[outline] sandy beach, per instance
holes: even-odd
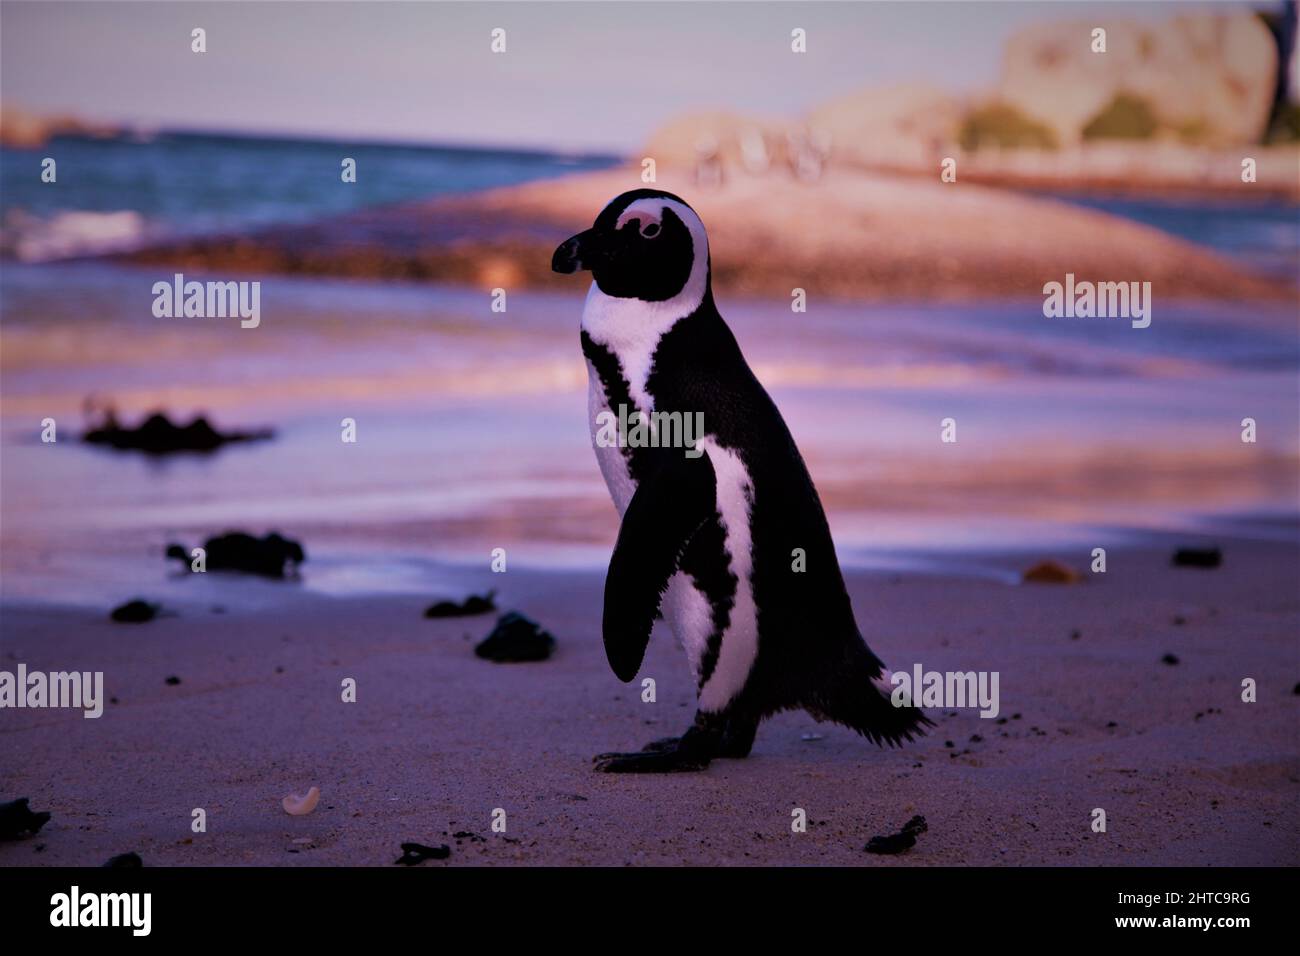
[[[574,338],[579,294],[516,294],[504,322],[473,288],[268,278],[272,316],[255,333],[216,323],[160,327],[132,310],[147,271],[76,264],[6,273],[0,671],[103,671],[109,703],[98,720],[67,710],[4,710],[0,719],[0,801],[23,797],[54,817],[36,837],[0,844],[0,866],[97,864],[136,851],[148,865],[392,865],[405,841],[452,847],[447,864],[1252,865],[1293,863],[1298,857],[1297,537],[1293,319],[1282,306],[1192,305],[1162,313],[1149,331],[1048,323],[1035,302],[817,307],[791,336],[786,303],[726,297],[723,308],[787,418],[823,495],[863,634],[894,670],[999,671],[1001,722],[937,710],[932,735],[902,750],[882,751],[841,729],[789,712],[763,725],[750,760],[716,762],[705,774],[647,778],[596,775],[590,757],[683,731],[695,705],[685,660],[666,633],[655,636],[642,674],[658,682],[653,705],[611,675],[599,639],[604,566],[617,526],[586,435],[583,371]],[[153,407],[212,412],[220,426],[276,427],[275,440],[159,462],[77,443],[78,403],[95,392],[115,397],[131,420]],[[175,572],[161,551],[234,527],[284,530],[308,550],[301,584]],[[472,654],[494,617],[425,621],[427,604],[489,589],[556,635],[559,651],[546,663],[495,665]],[[1050,556],[1083,570],[1098,543],[1109,549],[1109,570],[1076,586],[1015,586],[1019,570]],[[921,814],[930,828],[905,856],[872,857],[862,847]],[[1226,558],[1213,571],[1170,567],[1174,546],[1220,543]],[[108,609],[138,594],[173,612],[143,625],[110,623]],[[288,817],[279,800],[317,785],[323,798],[311,816]],[[942,445],[936,425],[948,413],[961,418],[961,443]],[[484,557],[496,545],[509,549],[509,572],[490,574]],[[1260,418],[1259,443],[1242,443],[1238,423],[1247,411]],[[42,444],[33,423],[57,415],[61,440]],[[339,442],[342,417],[359,420],[359,444]],[[1242,678],[1258,681],[1258,704],[1240,702]],[[1108,812],[1107,834],[1089,829],[1096,807]],[[207,833],[190,832],[193,809],[206,810]],[[808,812],[807,833],[790,832],[795,808]],[[357,702],[341,701],[343,679],[357,680]],[[495,809],[505,810],[506,832],[491,831]]]
[[[88,609],[5,608],[4,668],[103,670],[110,703],[97,721],[71,711],[10,711],[0,729],[5,754],[0,792],[54,815],[37,837],[0,845],[0,865],[96,865],[118,853],[137,851],[148,865],[391,865],[405,840],[453,847],[447,866],[514,864],[1140,865],[1293,864],[1300,853],[1297,656],[1299,554],[1292,543],[1226,540],[1223,567],[1207,571],[1170,566],[1172,538],[1111,555],[1109,571],[1074,586],[1025,585],[917,574],[850,574],[849,586],[862,630],[893,668],[987,669],[1001,672],[1001,719],[980,719],[974,711],[937,712],[930,736],[901,750],[880,750],[842,729],[790,712],[764,723],[750,759],[716,762],[704,773],[642,778],[595,774],[591,755],[679,732],[691,718],[693,695],[683,656],[659,629],[640,675],[657,679],[657,703],[642,703],[638,684],[620,685],[607,669],[599,639],[600,576],[517,569],[499,576],[461,569],[452,580],[501,588],[503,607],[523,610],[558,636],[558,652],[543,664],[492,664],[471,653],[493,617],[424,621],[425,598],[327,598],[280,586],[274,608],[218,614],[199,606],[141,626],[119,625]],[[904,856],[880,857],[862,852],[869,837],[893,832],[914,814],[925,815],[930,828]],[[280,797],[316,785],[323,795],[314,814],[291,818],[280,808]],[[190,833],[191,810],[207,810],[208,833]],[[1258,681],[1258,703],[1239,699],[1244,676]],[[357,703],[340,702],[340,681],[357,680]],[[808,832],[791,833],[792,809],[807,810]],[[1090,832],[1090,812],[1107,811],[1108,833]],[[1023,558],[989,557],[989,567],[1016,570]],[[506,810],[506,832],[490,830],[495,808]]]
[[[467,4],[222,4],[201,19],[167,4],[5,4],[0,238],[0,809],[23,797],[50,821],[15,840],[12,808],[0,813],[0,867],[91,867],[134,853],[149,867],[395,867],[404,843],[450,847],[444,866],[1215,867],[1300,863],[1300,192],[1300,14],[1295,3],[1231,10],[1109,4],[1103,27],[1052,4],[495,4],[492,22]],[[834,607],[780,606],[782,551],[826,569],[821,520],[788,456],[793,439],[825,515],[863,637],[892,673],[996,676],[996,708],[932,703],[927,737],[891,751],[797,711],[766,720],[748,759],[716,759],[705,772],[642,776],[597,773],[592,757],[683,733],[697,709],[690,665],[660,623],[636,682],[619,683],[603,650],[604,578],[620,521],[593,446],[588,367],[607,376],[609,404],[692,414],[708,436],[718,524],[699,524],[685,479],[654,517],[724,535],[728,558],[697,579],[713,607],[685,598],[697,663],[726,679],[705,701],[741,719],[764,699],[801,699],[836,712],[847,656],[817,661],[815,687],[781,688],[798,658],[766,652]],[[81,707],[8,706],[17,672],[102,674],[102,715],[87,720]],[[474,651],[506,612],[526,614],[557,640],[550,659],[498,665]],[[497,610],[473,617],[425,618],[426,607],[494,591]],[[782,419],[778,428],[711,311],[714,306]],[[607,204],[645,186],[679,195],[629,209]],[[867,853],[869,841],[903,832],[917,841],[895,856]],[[320,803],[292,816],[281,801],[314,788]],[[990,901],[998,931],[1024,900]],[[1178,548],[1199,549],[1201,567],[1175,563]]]

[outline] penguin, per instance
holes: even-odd
[[[868,647],[858,629],[822,505],[810,474],[778,409],[750,368],[713,300],[709,242],[702,220],[680,196],[654,189],[636,189],[615,197],[596,217],[593,227],[562,242],[552,256],[552,270],[563,275],[589,270],[592,278],[580,322],[580,339],[589,374],[588,412],[598,464],[621,520],[605,581],[602,629],[607,660],[618,679],[629,683],[639,671],[655,619],[661,615],[685,651],[697,686],[697,711],[683,736],[654,741],[639,751],[599,754],[593,761],[601,772],[648,773],[704,770],[714,758],[747,757],[763,718],[800,707],[817,719],[846,725],[877,744],[901,745],[931,723],[915,706],[893,706],[882,662]],[[602,428],[622,411],[632,423],[651,415],[668,424],[673,412],[701,423],[691,447],[669,447],[672,442],[610,440]]]

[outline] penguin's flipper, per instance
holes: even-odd
[[[707,453],[691,459],[680,449],[665,449],[654,473],[640,481],[624,515],[607,574],[604,593],[603,636],[607,657],[616,677],[625,682],[632,681],[641,665],[660,602],[682,554],[694,533],[717,513],[715,474]]]

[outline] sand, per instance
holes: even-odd
[[[1170,567],[1170,541],[1109,554],[1109,571],[1076,586],[1023,585],[916,574],[852,573],[849,584],[860,624],[875,649],[895,668],[998,670],[1004,723],[941,710],[930,737],[900,750],[880,750],[844,730],[789,712],[763,724],[750,759],[716,761],[705,773],[642,777],[595,774],[590,757],[684,730],[692,714],[693,694],[683,658],[668,635],[657,631],[641,674],[657,680],[657,703],[642,703],[639,684],[622,685],[608,672],[599,638],[601,574],[511,569],[506,575],[466,574],[464,584],[497,585],[504,605],[536,617],[559,638],[558,653],[544,664],[497,665],[477,659],[471,651],[493,618],[424,621],[421,611],[433,596],[329,598],[294,589],[264,606],[218,614],[200,605],[144,625],[111,625],[104,609],[5,606],[0,668],[103,670],[111,703],[98,721],[74,711],[0,711],[0,800],[23,796],[54,817],[37,837],[0,845],[0,865],[96,865],[116,854],[136,850],[148,865],[392,865],[404,840],[453,846],[445,866],[526,864],[1159,865],[1295,864],[1300,858],[1300,720],[1297,575],[1300,559],[1294,543],[1226,541],[1224,567],[1208,571]],[[862,846],[874,835],[892,833],[916,813],[930,824],[914,849],[899,857],[868,856]],[[279,799],[320,786],[321,803],[309,817],[286,816]],[[1239,700],[1243,677],[1258,681],[1258,703]],[[1099,806],[1107,812],[1108,832],[1092,833],[1090,813]],[[340,681],[357,681],[357,703],[340,702]],[[191,810],[207,812],[207,833],[190,832]],[[791,833],[793,809],[807,811],[807,833]],[[1023,567],[1024,559],[990,558],[989,567]],[[505,810],[505,833],[490,830],[496,808]]]

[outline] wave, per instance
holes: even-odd
[[[65,210],[43,218],[18,209],[7,214],[0,229],[0,255],[26,262],[48,262],[88,255],[125,251],[140,247],[148,239],[155,238],[158,231],[138,212],[131,210],[107,211]]]

